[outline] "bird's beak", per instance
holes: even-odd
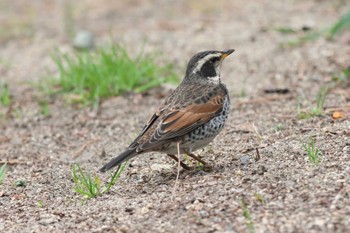
[[[228,56],[236,50],[233,49],[228,49],[230,50],[223,51],[221,56],[221,60],[223,60]]]

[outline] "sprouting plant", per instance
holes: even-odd
[[[266,203],[265,199],[263,197],[260,193],[256,192],[254,194],[255,199],[261,203],[261,204],[265,205]]]
[[[318,93],[316,101],[316,106],[313,110],[313,111],[316,115],[323,114],[324,110],[325,101],[328,95],[329,88],[327,85],[326,88],[323,88],[321,87]]]
[[[50,111],[49,105],[47,101],[43,100],[41,101],[39,101],[40,110],[41,114],[45,116],[49,116],[51,114]]]
[[[42,200],[40,200],[37,202],[37,206],[40,208],[43,208],[44,206],[44,204]]]
[[[251,216],[251,214],[249,210],[246,205],[246,204],[242,198],[241,205],[241,207],[243,211],[243,215],[246,221],[247,229],[249,233],[254,233],[256,232],[255,229],[253,220]]]
[[[100,178],[96,175],[91,175],[90,173],[84,172],[78,164],[72,166],[72,173],[74,184],[74,191],[79,194],[88,199],[90,199],[103,194],[107,192],[117,181],[121,174],[125,168],[127,162],[126,162],[121,165],[119,165],[117,169],[111,176],[110,180],[106,186],[102,188],[101,186],[101,182]]]
[[[0,184],[2,184],[5,178],[6,174],[6,166],[7,164],[6,163],[2,165],[0,169]]]
[[[197,168],[195,168],[199,171],[201,171],[205,170],[205,168],[203,164],[203,163],[197,161]]]
[[[327,85],[326,88],[320,88],[316,98],[316,106],[310,108],[309,110],[305,111],[301,111],[301,106],[299,102],[298,100],[297,110],[299,119],[306,119],[311,118],[315,116],[322,115],[324,112],[324,107],[326,99],[328,95],[329,88]]]
[[[346,68],[344,69],[339,73],[334,75],[333,74],[332,81],[336,82],[334,83],[336,84],[340,84],[342,86],[346,86],[350,84],[350,68]]]
[[[7,84],[3,82],[0,79],[0,104],[4,106],[9,106],[11,103],[11,98],[9,89]]]
[[[284,128],[282,123],[278,123],[275,127],[275,131],[278,132],[283,130],[283,128]]]
[[[321,160],[321,156],[319,150],[315,145],[315,140],[311,137],[310,137],[308,142],[303,144],[303,147],[306,152],[310,162],[314,165],[318,165],[319,164]]]

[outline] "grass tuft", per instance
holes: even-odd
[[[253,220],[251,216],[251,214],[244,201],[243,199],[241,202],[241,207],[243,211],[243,215],[246,220],[247,229],[249,233],[254,233],[256,232],[255,229]]]
[[[255,199],[259,202],[264,205],[266,204],[266,202],[262,195],[260,193],[256,192],[254,194]]]
[[[40,201],[37,201],[37,206],[40,208],[44,208],[45,206],[42,200],[38,200]]]
[[[9,106],[11,103],[11,98],[9,89],[6,83],[2,82],[2,80],[0,80],[0,104],[4,106]]]
[[[102,188],[101,186],[101,182],[100,178],[96,175],[92,176],[90,173],[84,172],[78,164],[72,166],[72,173],[74,184],[74,191],[79,194],[81,195],[88,200],[95,197],[103,194],[107,192],[117,181],[121,174],[125,168],[127,161],[123,164],[118,166],[117,170],[112,174],[110,180],[106,186]]]
[[[297,108],[298,116],[299,119],[307,119],[324,114],[324,108],[325,102],[327,98],[329,90],[329,88],[327,85],[324,89],[323,87],[320,88],[316,98],[316,106],[310,108],[309,110],[305,111],[301,111],[301,107],[299,103],[298,104]]]
[[[5,178],[6,174],[6,168],[7,164],[6,163],[2,165],[0,169],[0,184],[2,184]]]
[[[40,113],[44,116],[50,116],[51,114],[49,104],[46,100],[40,100],[39,103],[40,109]]]
[[[69,101],[87,104],[92,104],[97,107],[101,100],[108,97],[120,95],[126,92],[133,92],[140,93],[161,85],[162,83],[169,82],[176,83],[178,80],[171,65],[167,65],[161,66],[157,64],[154,56],[139,54],[134,58],[131,58],[125,48],[119,45],[112,45],[98,50],[94,52],[78,52],[71,55],[57,53],[53,57],[55,63],[58,70],[58,75],[57,82],[53,82],[59,87],[60,91],[67,94]]]
[[[275,125],[275,131],[278,132],[282,131],[284,128],[283,124],[281,123],[279,123]]]
[[[319,152],[319,150],[315,145],[315,141],[311,136],[306,144],[303,144],[303,148],[304,148],[306,152],[310,162],[314,165],[318,165],[321,161],[321,156]]]
[[[339,86],[347,87],[350,83],[350,67],[348,68],[343,69],[340,73],[333,75],[332,80],[333,81],[334,81],[336,85],[341,85]]]

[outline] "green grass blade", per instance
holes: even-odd
[[[101,182],[100,178],[96,175],[93,176],[89,173],[84,172],[82,168],[78,164],[74,164],[72,167],[72,174],[74,185],[73,190],[77,193],[88,199],[90,199],[102,194],[108,191],[116,182],[125,168],[127,164],[127,162],[126,162],[119,166],[113,175],[111,175],[111,179],[107,185],[106,187],[102,188],[102,192],[101,189]]]
[[[2,165],[0,169],[0,184],[2,184],[5,178],[6,174],[6,168],[7,164],[6,163]]]
[[[333,25],[330,29],[328,33],[329,34],[328,38],[331,39],[332,39],[336,36],[335,35],[339,33],[343,30],[347,28],[350,28],[350,11],[343,16],[342,16],[340,20]]]
[[[9,89],[7,84],[3,82],[2,81],[1,79],[0,82],[0,104],[4,106],[9,106],[11,103],[11,98]]]
[[[313,165],[317,165],[321,162],[321,158],[320,155],[319,150],[316,146],[315,144],[315,140],[311,137],[310,137],[308,142],[303,144],[303,147],[307,154],[309,160]]]
[[[106,192],[115,184],[117,180],[120,176],[124,170],[128,162],[127,160],[126,162],[125,162],[121,165],[119,165],[117,169],[114,173],[115,174],[111,175],[111,179],[107,186],[103,189],[101,193],[105,193]]]

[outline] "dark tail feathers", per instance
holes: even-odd
[[[99,171],[101,172],[105,172],[110,169],[114,167],[119,165],[125,161],[135,156],[136,154],[135,150],[126,150],[115,158],[114,158],[109,162],[102,167]]]

